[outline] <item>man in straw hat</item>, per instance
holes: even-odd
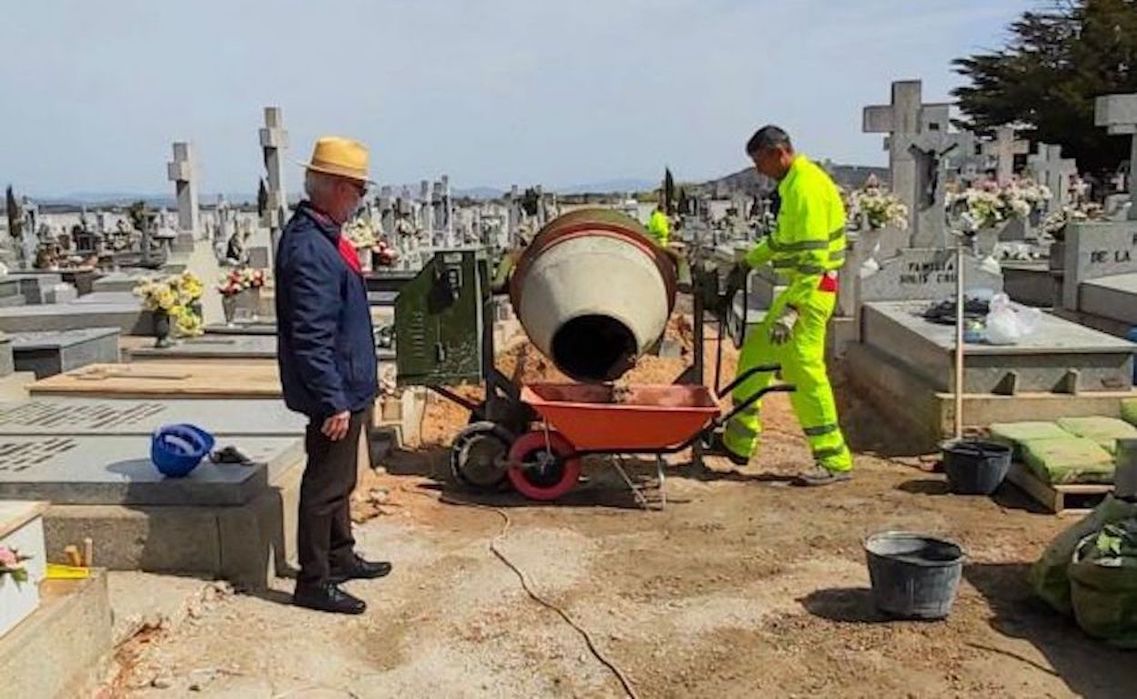
[[[365,284],[355,250],[340,230],[360,206],[368,186],[368,151],[363,144],[344,138],[321,137],[306,168],[305,189],[307,194],[282,232],[275,264],[278,358],[285,405],[309,418],[305,442],[307,461],[301,486],[298,528],[299,573],[293,600],[299,606],[336,613],[362,614],[366,603],[338,587],[346,580],[383,577],[391,571],[390,563],[365,561],[355,553],[348,502],[356,483],[358,446],[365,418],[373,404],[378,386],[375,347]]]

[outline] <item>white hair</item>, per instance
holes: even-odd
[[[305,181],[304,188],[306,193],[310,200],[325,200],[331,196],[332,188],[335,183],[336,177],[312,170],[307,170],[305,176]]]

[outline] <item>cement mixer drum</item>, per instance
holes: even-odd
[[[580,382],[603,382],[618,379],[661,339],[675,302],[676,272],[672,260],[650,239],[641,223],[614,210],[591,208],[564,214],[543,227],[518,261],[511,280],[510,297],[521,324],[536,347],[566,375]]]

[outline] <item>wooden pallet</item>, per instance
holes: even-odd
[[[1062,517],[1077,517],[1086,515],[1114,489],[1112,484],[1079,484],[1053,485],[1042,481],[1024,464],[1015,462],[1008,473],[1007,480],[1014,484],[1051,512]]]

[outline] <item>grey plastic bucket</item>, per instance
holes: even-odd
[[[917,533],[889,531],[870,536],[865,542],[865,546],[874,602],[879,610],[895,618],[932,620],[947,618],[955,599],[962,572],[964,553],[956,543]]]

